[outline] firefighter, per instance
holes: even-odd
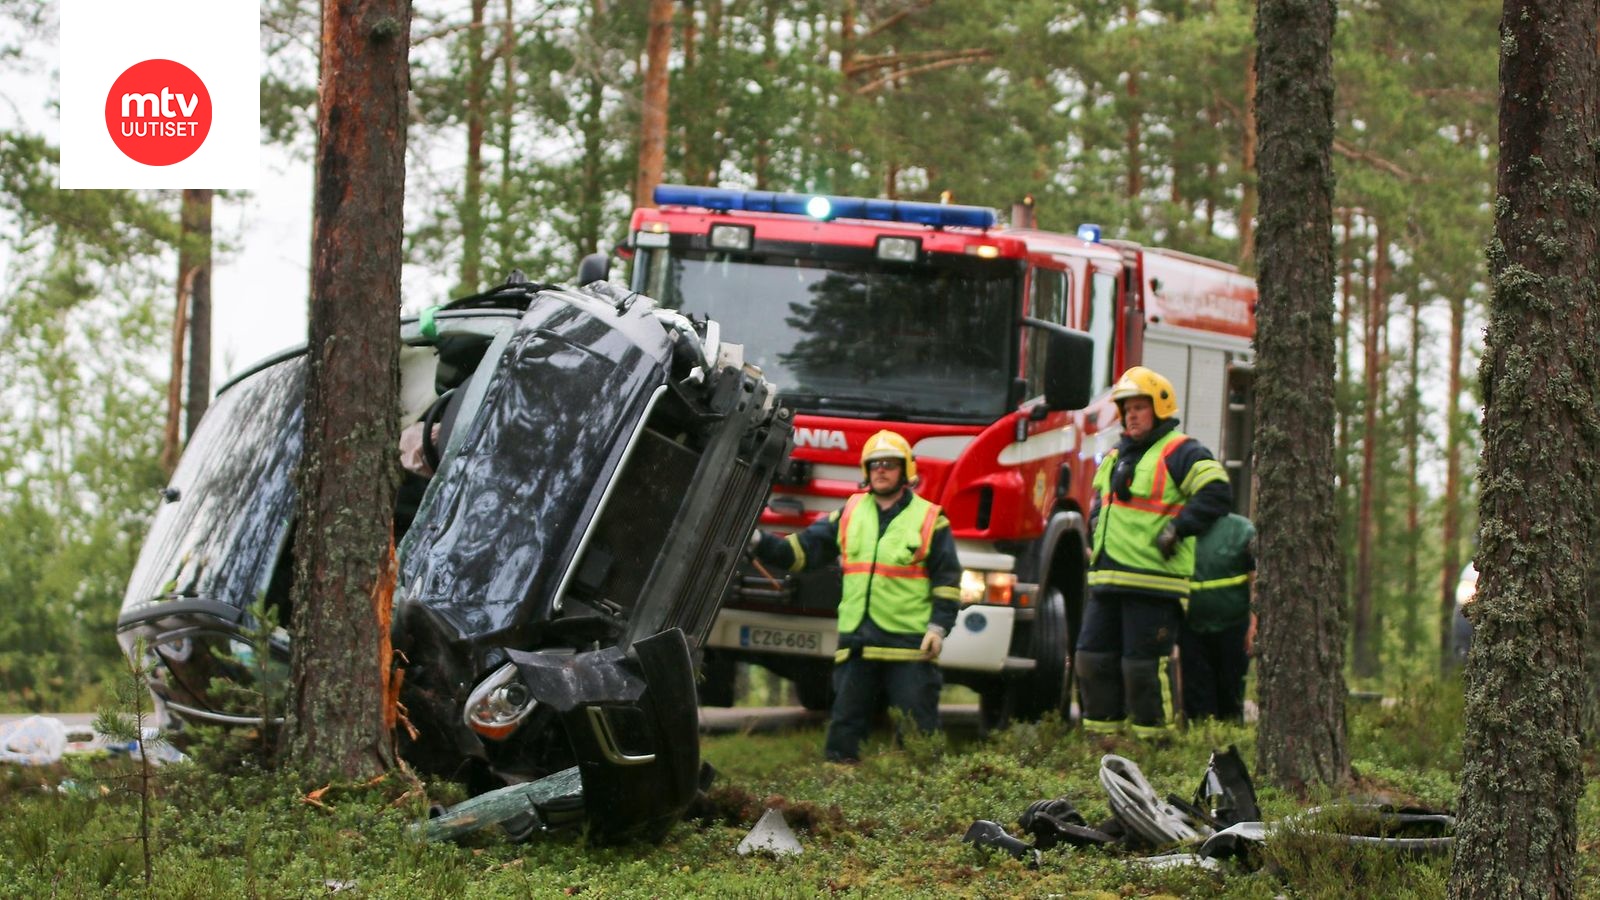
[[[860,456],[865,491],[849,497],[842,509],[783,539],[754,532],[750,550],[758,559],[796,571],[824,566],[837,559],[844,570],[838,614],[839,637],[834,670],[834,699],[824,755],[830,762],[858,762],[861,742],[868,733],[880,692],[922,732],[938,730],[938,699],[943,679],[935,663],[958,614],[960,569],[950,528],[939,507],[915,494],[916,464],[906,439],[886,429],[868,438]]]
[[[1178,430],[1178,406],[1172,382],[1150,369],[1138,365],[1127,370],[1112,388],[1112,398],[1118,405],[1123,431],[1118,445],[1104,458],[1096,472],[1090,520],[1090,590],[1074,658],[1080,676],[1083,725],[1089,733],[1115,733],[1127,722],[1137,738],[1163,737],[1170,727],[1161,667],[1178,637],[1194,565],[1194,537],[1232,509],[1231,487],[1226,472],[1203,445]]]
[[[1255,622],[1250,598],[1255,564],[1253,553],[1254,527],[1248,518],[1232,513],[1219,519],[1197,539],[1195,565],[1187,611],[1179,641],[1183,707],[1187,719],[1216,718],[1242,723],[1244,688]]]

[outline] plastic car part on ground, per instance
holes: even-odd
[[[1114,816],[1097,828],[1089,828],[1067,797],[1037,801],[1027,808],[1018,821],[1023,831],[1035,837],[1033,846],[1008,833],[997,821],[976,820],[961,840],[982,848],[1000,850],[1037,867],[1040,850],[1065,845],[1102,846],[1121,842],[1135,849],[1188,845],[1190,851],[1147,857],[1137,861],[1157,869],[1188,865],[1217,870],[1219,858],[1250,858],[1252,851],[1273,840],[1292,834],[1344,845],[1368,847],[1415,857],[1448,853],[1453,845],[1454,816],[1429,810],[1355,803],[1315,807],[1271,824],[1237,817],[1247,815],[1260,819],[1253,786],[1234,746],[1223,752],[1214,751],[1192,805],[1174,796],[1161,802],[1135,763],[1112,754],[1103,757],[1100,778]]]
[[[770,853],[775,856],[796,855],[801,854],[804,850],[779,809],[769,807],[736,848],[741,857],[760,852]]]
[[[1202,822],[1195,821],[1173,804],[1160,799],[1135,763],[1120,756],[1108,754],[1103,757],[1098,780],[1106,792],[1113,815],[1131,832],[1154,848],[1196,841],[1210,835],[1214,830]]]
[[[68,742],[67,729],[60,719],[36,715],[0,724],[0,762],[34,766],[54,764],[60,760],[66,749]]]

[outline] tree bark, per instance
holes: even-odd
[[[605,122],[602,116],[604,83],[600,73],[600,30],[604,12],[604,3],[596,0],[591,5],[588,48],[592,57],[586,61],[588,72],[585,80],[586,100],[579,119],[584,149],[578,200],[577,254],[579,258],[597,250],[604,210],[604,199],[601,168]]]
[[[484,34],[487,0],[472,0],[470,25],[467,37],[468,71],[466,106],[467,139],[463,194],[460,210],[462,237],[461,283],[456,290],[458,295],[475,293],[482,289],[481,278],[482,249],[484,233],[482,177],[483,172],[482,153],[485,131],[487,86],[490,63],[484,57]]]
[[[647,61],[641,110],[638,166],[635,180],[634,201],[635,208],[654,206],[653,190],[661,181],[664,168],[665,147],[668,124],[668,66],[671,38],[672,14],[672,0],[650,0],[646,51]]]
[[[394,581],[392,526],[397,475],[398,340],[396,326],[400,281],[410,8],[408,0],[326,0],[323,8],[322,81],[319,94],[319,127],[304,453],[299,479],[289,720],[283,743],[290,763],[307,778],[362,779],[388,769],[394,762],[392,732],[386,725],[390,672],[388,625]]]
[[[188,337],[189,343],[186,410],[185,415],[185,443],[193,433],[208,406],[211,392],[210,377],[211,347],[211,264],[213,191],[207,189],[184,189],[181,219],[180,272],[193,272],[189,293]]]
[[[1260,570],[1257,583],[1260,635],[1258,770],[1274,783],[1298,791],[1312,784],[1340,784],[1348,778],[1343,670],[1345,629],[1342,574],[1333,489],[1334,371],[1332,213],[1333,78],[1330,54],[1335,20],[1332,0],[1260,0],[1256,9],[1261,216],[1256,240],[1260,295],[1257,313],[1257,414],[1254,440],[1257,458]]]
[[[1356,527],[1358,536],[1352,644],[1354,674],[1368,679],[1377,673],[1374,627],[1374,536],[1377,525],[1374,507],[1378,476],[1376,463],[1379,434],[1377,410],[1382,394],[1385,368],[1382,361],[1382,328],[1387,315],[1387,238],[1384,218],[1378,217],[1374,250],[1373,282],[1364,319],[1364,382],[1362,466]]]
[[[175,470],[181,449],[180,444],[184,374],[184,343],[187,330],[188,296],[194,275],[193,270],[183,270],[180,262],[172,330],[169,368],[170,374],[167,392],[162,448],[159,461],[162,470],[169,475]]]
[[[1410,340],[1408,358],[1407,394],[1405,405],[1405,434],[1407,467],[1406,492],[1407,528],[1405,540],[1406,562],[1404,577],[1404,622],[1403,643],[1406,658],[1412,658],[1417,650],[1421,599],[1418,595],[1418,582],[1420,535],[1420,511],[1422,492],[1419,477],[1421,389],[1420,385],[1421,321],[1421,292],[1414,288],[1408,291],[1410,318]]]
[[[1257,78],[1256,59],[1251,56],[1245,74],[1245,109],[1243,119],[1242,163],[1243,179],[1239,218],[1240,256],[1241,268],[1248,272],[1254,272],[1256,245],[1256,223],[1258,203],[1258,175],[1257,154],[1258,134],[1256,94],[1257,90]]]
[[[517,122],[515,113],[518,96],[516,73],[517,48],[514,0],[505,0],[502,14],[500,55],[502,63],[504,85],[501,100],[499,139],[500,159],[498,196],[496,206],[498,213],[496,240],[498,271],[490,273],[492,282],[501,283],[518,266],[517,223],[513,221],[516,205],[512,199],[513,186],[512,175],[517,166],[513,138]]]
[[[1462,386],[1465,298],[1457,293],[1450,301],[1451,306],[1448,393],[1446,405],[1446,479],[1443,516],[1443,564],[1441,593],[1438,611],[1440,670],[1448,670],[1454,667],[1453,638],[1455,595],[1462,566],[1460,553],[1461,485],[1461,452],[1460,397]]]
[[[1142,192],[1141,150],[1142,140],[1140,124],[1139,91],[1139,72],[1137,62],[1132,61],[1126,73],[1126,91],[1128,114],[1125,137],[1126,197],[1132,206]],[[1138,8],[1136,3],[1129,2],[1124,7],[1129,30],[1138,28]],[[1129,42],[1132,49],[1137,49],[1137,38]]]
[[[1466,716],[1456,846],[1449,886],[1451,898],[1575,897],[1577,802],[1584,788],[1579,743],[1583,709],[1592,689],[1583,680],[1588,598],[1595,583],[1600,518],[1593,500],[1600,471],[1600,360],[1593,351],[1600,339],[1600,247],[1595,200],[1600,191],[1600,58],[1595,54],[1600,5],[1591,0],[1506,0],[1500,25],[1499,171],[1494,234],[1487,254],[1494,292],[1480,377],[1485,397],[1481,477],[1478,593],[1468,612],[1476,629],[1466,668]]]

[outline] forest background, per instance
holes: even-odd
[[[1253,2],[1181,0],[657,0],[672,11],[664,181],[958,202],[1006,209],[1031,197],[1041,227],[1063,230],[1096,221],[1108,234],[1251,266],[1254,195]],[[1337,488],[1352,626],[1352,686],[1380,690],[1447,664],[1448,618],[1461,566],[1471,558],[1478,403],[1473,374],[1488,286],[1482,248],[1490,233],[1495,151],[1497,3],[1341,3],[1335,41],[1338,305]],[[84,709],[99,703],[120,663],[112,628],[123,590],[165,478],[162,454],[181,251],[195,251],[181,224],[180,192],[58,191],[56,149],[42,130],[0,126],[0,404],[0,599],[0,711]],[[650,4],[642,0],[415,0],[407,196],[407,264],[458,294],[484,288],[516,267],[536,280],[568,281],[581,255],[622,241],[635,190]],[[313,150],[318,23],[316,0],[262,0],[262,139],[308,160]],[[44,77],[25,48],[55,38],[56,3],[0,0],[0,98],[15,107],[20,79]],[[216,259],[239,252],[238,235],[217,234]],[[218,194],[216,207],[251,204],[250,196]]]

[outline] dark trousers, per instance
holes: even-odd
[[[1184,712],[1189,719],[1211,717],[1242,722],[1245,679],[1249,662],[1245,649],[1245,639],[1250,622],[1245,621],[1217,632],[1196,632],[1184,627],[1179,640],[1182,675]]]
[[[918,662],[866,660],[856,655],[836,665],[833,676],[835,694],[825,746],[825,758],[837,761],[859,760],[861,742],[868,735],[881,692],[886,694],[891,707],[901,710],[920,731],[931,733],[939,728],[938,703],[943,678],[934,662]]]
[[[1182,619],[1182,609],[1178,598],[1103,590],[1093,591],[1084,611],[1074,663],[1079,679],[1085,724],[1089,729],[1130,718],[1135,726],[1151,728],[1167,725],[1167,696],[1159,668],[1177,639]]]

